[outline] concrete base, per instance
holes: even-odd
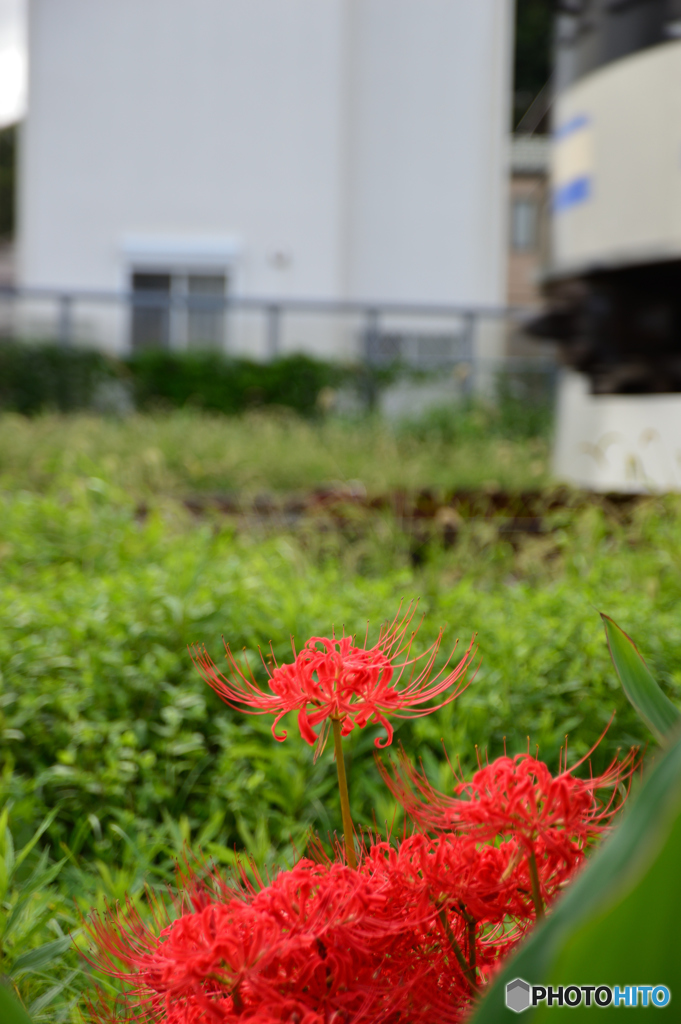
[[[681,394],[657,395],[590,395],[588,377],[566,370],[560,377],[553,470],[558,479],[592,490],[637,493],[660,491],[681,491]]]

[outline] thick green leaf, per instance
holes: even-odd
[[[673,989],[679,978],[677,930],[681,914],[681,876],[677,868],[681,857],[681,738],[658,759],[633,802],[625,819],[546,918],[503,969],[473,1018],[473,1024],[497,1024],[518,1019],[516,1014],[505,1007],[505,984],[519,976],[531,985],[634,984],[666,984]],[[528,1011],[522,1020],[544,1020],[542,1009]],[[569,1009],[573,1021],[584,1010]],[[672,1012],[678,1015],[677,1000],[671,999]],[[560,1010],[553,1006],[549,1020]]]
[[[626,695],[640,716],[659,740],[664,743],[668,738],[670,733],[681,721],[681,713],[662,691],[652,675],[634,642],[610,617],[602,614],[608,644],[611,656]]]
[[[24,1010],[5,987],[0,984],[0,1021],[4,1024],[32,1024],[31,1019]]]
[[[681,972],[679,968],[678,923],[681,918],[681,887],[678,883],[678,866],[681,861],[681,814],[679,814],[661,851],[637,884],[605,913],[590,920],[570,936],[551,970],[548,980],[554,986],[567,983],[561,979],[602,977],[607,984],[623,987],[628,984],[667,984],[675,998],[663,1012],[670,1019],[678,1021],[681,1014],[679,1006]],[[574,1015],[591,1012],[585,1007],[575,1010],[569,1008],[543,1007],[536,1015],[536,1021],[553,1021],[557,1011],[574,1019]],[[615,1006],[600,1010],[607,1016],[615,1012]]]

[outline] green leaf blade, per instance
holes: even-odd
[[[65,936],[29,951],[17,957],[10,972],[13,977],[27,971],[33,971],[46,966],[64,953],[72,944],[71,936]]]
[[[677,866],[681,848],[681,739],[677,739],[656,761],[621,825],[607,840],[543,921],[504,966],[478,1007],[470,1024],[497,1024],[518,1019],[516,1014],[504,1005],[505,984],[519,976],[531,985],[590,985],[595,978],[602,984],[644,983],[636,971],[636,958],[642,960],[641,949],[657,966],[654,984],[673,986],[677,978],[677,963],[670,964],[670,957],[676,956],[676,946],[670,939],[667,918],[681,916],[681,887]],[[649,897],[655,893],[655,913],[640,914],[642,897]],[[523,1020],[544,1020],[544,1010],[540,1007],[527,1013]],[[561,1009],[553,1006],[547,1019],[553,1019]],[[583,1010],[569,1010],[575,1021]],[[585,954],[576,959],[575,948]],[[614,962],[617,976],[611,977]]]
[[[609,616],[601,613],[611,657],[627,697],[639,715],[661,743],[667,742],[671,733],[681,722],[681,713],[663,692],[654,678],[634,642]]]
[[[26,1012],[14,998],[6,987],[0,984],[0,1020],[5,1024],[32,1024],[31,1020]]]

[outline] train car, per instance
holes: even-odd
[[[534,325],[536,333],[557,341],[566,369],[560,382],[555,457],[556,475],[579,485],[605,490],[681,489],[681,0],[564,0],[558,4],[552,176],[552,260],[545,282],[549,312]]]

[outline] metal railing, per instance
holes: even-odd
[[[350,300],[175,294],[164,292],[2,287],[0,291],[0,336],[54,342],[64,346],[87,345],[124,355],[137,348],[156,347],[175,349],[204,348],[269,360],[292,351],[304,351],[325,358],[380,365],[397,362],[424,369],[505,359],[514,339],[522,338],[523,325],[533,312],[514,308],[399,302],[373,302]],[[551,363],[551,357],[534,356],[534,361]]]

